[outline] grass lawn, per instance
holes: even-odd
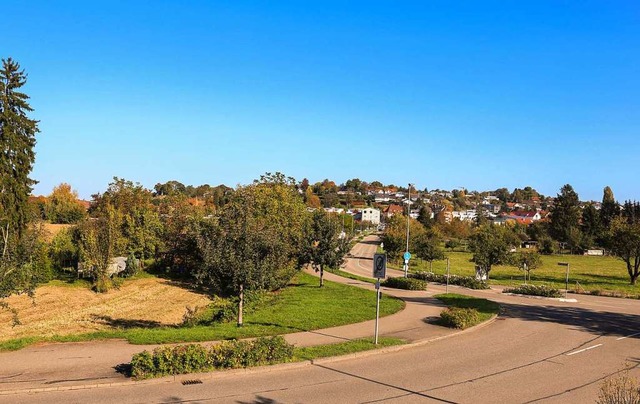
[[[485,321],[498,314],[500,306],[495,302],[485,299],[468,296],[452,293],[445,294],[441,294],[434,296],[448,306],[463,308],[475,308],[480,314],[480,322]]]
[[[309,347],[299,347],[294,349],[294,356],[293,361],[309,360],[328,357],[343,355],[370,350],[383,348],[385,347],[405,344],[407,342],[399,338],[381,337],[378,340],[378,345],[375,345],[372,338],[364,339],[357,339],[341,343],[315,346]]]
[[[244,316],[244,327],[237,327],[235,322],[193,327],[161,326],[150,324],[147,328],[133,322],[131,328],[125,326],[97,332],[48,337],[34,336],[10,340],[0,343],[0,350],[19,349],[32,343],[46,341],[61,342],[85,341],[94,339],[123,338],[134,344],[147,344],[206,341],[274,335],[325,328],[359,322],[375,318],[375,292],[331,282],[325,282],[325,288],[318,288],[319,279],[302,272],[295,277],[287,288],[275,293],[269,303]],[[404,301],[383,295],[380,307],[382,317],[402,310]],[[73,293],[74,289],[70,288],[68,293]]]
[[[609,257],[570,255],[541,256],[543,266],[530,272],[533,284],[543,284],[561,289],[565,288],[565,275],[566,267],[557,266],[557,262],[566,262],[570,263],[569,284],[569,290],[576,290],[576,282],[579,282],[579,290],[592,291],[600,290],[605,291],[620,292],[633,297],[640,297],[640,285],[633,286],[629,284],[629,279],[625,263],[617,258]],[[490,284],[515,286],[523,283],[523,272],[514,267],[504,266],[494,266],[490,273]],[[446,252],[450,259],[450,274],[469,276],[475,275],[474,265],[470,260],[473,254],[466,252]],[[410,271],[429,270],[429,263],[418,259],[411,259]],[[433,273],[446,274],[446,261],[433,261]],[[399,268],[396,264],[389,267]]]
[[[356,280],[369,283],[374,284],[376,283],[376,279],[362,276],[354,274],[338,269],[331,269],[327,271],[336,275],[350,279]]]

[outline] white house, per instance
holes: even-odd
[[[361,220],[364,221],[369,222],[375,225],[379,224],[380,222],[380,210],[368,207],[364,209],[363,209],[361,213]]]

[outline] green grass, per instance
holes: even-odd
[[[337,269],[332,269],[328,271],[336,275],[350,279],[356,280],[373,284],[375,284],[377,279],[365,277],[354,274],[344,271]]]
[[[543,255],[541,259],[543,264],[540,268],[531,271],[531,281],[535,284],[543,284],[560,289],[565,289],[565,275],[566,267],[557,266],[557,262],[566,262],[570,263],[569,290],[576,290],[576,281],[579,282],[578,290],[593,291],[606,291],[622,293],[631,297],[640,297],[640,285],[633,286],[629,284],[629,279],[625,263],[617,258],[609,257],[570,255]],[[490,284],[514,286],[524,283],[523,272],[514,267],[506,266],[494,266],[490,273]],[[446,252],[450,259],[450,273],[463,276],[471,276],[475,275],[474,263],[470,261],[472,254],[467,252]],[[429,271],[429,263],[418,259],[411,259],[410,266],[411,271]],[[433,272],[439,274],[446,274],[446,261],[433,261]],[[388,263],[390,267],[399,269],[398,263]]]
[[[332,327],[364,321],[375,318],[375,292],[351,286],[326,281],[324,288],[319,288],[319,279],[302,272],[296,275],[288,287],[274,294],[273,298],[266,304],[245,316],[243,327],[237,327],[235,322],[215,324],[210,326],[134,328],[117,329],[90,333],[42,338],[26,338],[7,341],[0,343],[0,350],[15,350],[37,342],[72,342],[116,338],[122,338],[133,344],[148,344],[207,341],[267,336]],[[383,295],[380,306],[381,317],[392,314],[404,309],[404,302],[398,299]]]
[[[488,320],[494,315],[498,314],[500,307],[498,303],[484,299],[452,293],[445,294],[441,294],[434,296],[448,306],[452,307],[467,308],[472,308],[477,310],[480,314],[480,322]]]
[[[375,345],[372,338],[364,339],[357,339],[341,343],[306,347],[294,348],[294,361],[311,360],[321,358],[344,355],[364,351],[405,344],[407,342],[399,338],[381,337],[378,340],[378,345]]]

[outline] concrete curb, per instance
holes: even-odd
[[[180,380],[213,380],[245,374],[264,373],[282,370],[288,370],[301,368],[309,366],[333,363],[351,359],[360,358],[396,352],[425,345],[456,336],[472,332],[485,327],[496,321],[498,315],[493,315],[489,320],[467,329],[436,337],[419,340],[411,343],[378,349],[374,349],[350,354],[304,361],[230,370],[186,374],[136,381],[130,379],[122,382],[101,383],[93,384],[50,387],[6,390],[0,391],[0,397],[18,394],[31,394],[36,393],[94,389],[99,388],[145,385],[150,385],[174,382]]]
[[[578,300],[573,298],[553,298],[541,296],[526,295],[513,293],[502,293],[503,295],[520,297],[532,299],[545,300],[557,301],[561,302],[574,303],[578,302]]]

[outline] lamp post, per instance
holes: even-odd
[[[568,288],[568,284],[569,270],[570,266],[568,262],[558,262],[558,265],[561,266],[565,266],[566,268],[565,288],[565,300],[567,297]]]
[[[410,195],[410,191],[413,184],[409,183],[408,186],[408,190],[407,213],[407,224],[406,241],[406,245],[405,256],[410,256],[409,253],[409,237],[410,215],[410,206],[411,202]],[[405,257],[404,270],[404,277],[406,278],[408,275],[408,258]]]

